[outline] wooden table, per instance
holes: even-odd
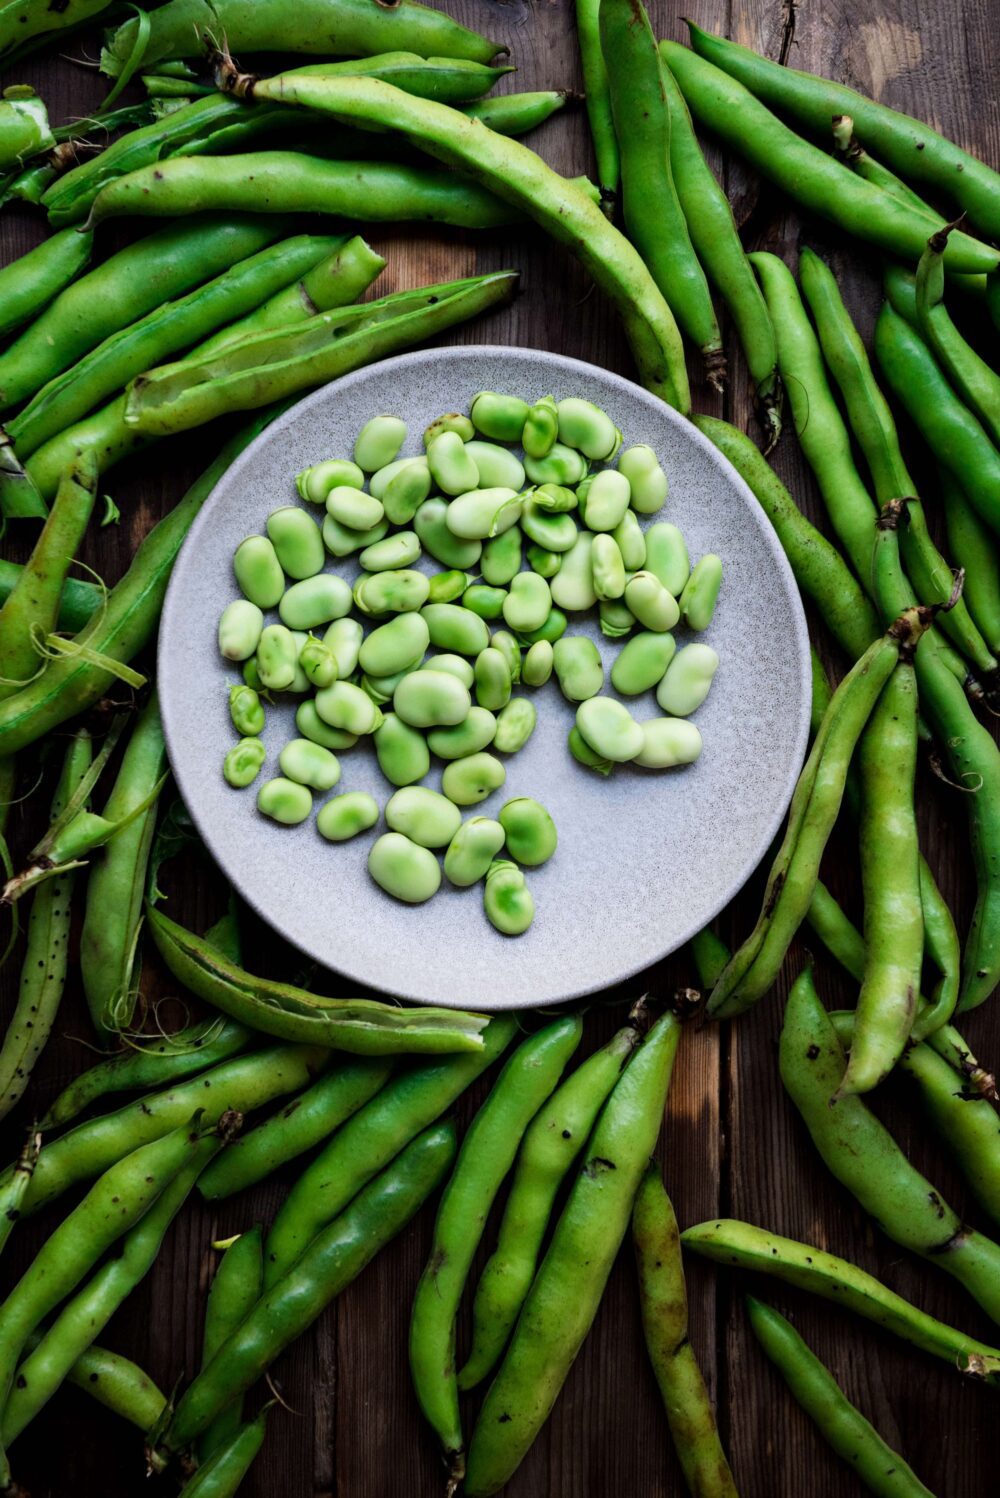
[[[847,1255],[931,1312],[990,1339],[991,1329],[957,1286],[886,1241],[827,1174],[779,1084],[775,1044],[786,983],[801,969],[806,948],[796,943],[778,991],[740,1024],[685,1035],[659,1146],[666,1180],[683,1225],[721,1214],[738,1216]],[[412,1498],[441,1494],[440,1468],[410,1390],[406,1353],[409,1301],[429,1244],[433,1213],[428,1208],[274,1370],[290,1412],[274,1410],[265,1449],[241,1491],[249,1498]],[[837,77],[922,118],[993,162],[1000,160],[1000,125],[996,97],[996,9],[986,0],[893,0],[871,7],[807,0],[797,12],[790,63]],[[665,1498],[683,1487],[642,1345],[630,1251],[621,1253],[596,1322],[549,1423],[507,1492],[508,1498]],[[996,1396],[824,1303],[767,1286],[848,1392],[937,1495],[974,1498],[996,1488]],[[858,1486],[819,1439],[747,1333],[739,1277],[691,1262],[692,1338],[711,1386],[741,1492],[759,1498],[840,1498]],[[502,341],[544,347],[634,373],[617,319],[572,261],[535,233],[420,235],[406,227],[369,236],[389,258],[380,291],[512,264],[522,271],[522,295],[513,307],[455,333],[455,342]],[[210,1242],[272,1216],[295,1172],[291,1168],[253,1193],[211,1209],[193,1201],[172,1230],[154,1270],[103,1339],[142,1362],[166,1390],[197,1365],[204,1300],[214,1257]],[[64,1390],[16,1446],[16,1473],[36,1498],[131,1498],[175,1491],[168,1482],[144,1484],[139,1438],[74,1390]],[[518,88],[581,86],[571,0],[447,0],[446,9],[512,47]],[[794,259],[802,236],[829,256],[866,336],[879,298],[872,259],[822,227],[787,216],[773,193],[730,160],[724,175],[749,243]],[[179,443],[110,477],[107,486],[123,508],[121,524],[90,539],[85,557],[110,582],[217,441]],[[971,877],[960,802],[922,770],[919,790],[924,846],[962,923],[970,913]],[[908,1153],[973,1225],[989,1228],[940,1148],[915,1115],[903,1081],[882,1088],[875,1105]],[[85,1012],[74,981],[21,1120],[91,1061]],[[687,9],[698,21],[776,57],[787,20],[782,5],[695,0]],[[50,57],[17,72],[44,92],[56,120],[86,112],[103,94],[95,73]],[[532,141],[554,166],[570,174],[593,169],[581,112],[551,121]],[[194,925],[220,909],[219,883],[203,863],[177,887],[169,909]],[[752,428],[745,367],[731,337],[731,387],[723,401],[696,387],[696,406]],[[815,492],[791,433],[774,456],[775,466],[814,520],[821,516]],[[832,846],[827,868],[834,887],[857,913],[857,852],[845,836]],[[1000,1062],[1000,1018],[994,1001],[964,1025],[976,1053],[995,1066]],[[5,209],[0,224],[4,260],[25,251],[41,234],[36,215]],[[604,996],[589,1012],[585,1050],[600,1044],[620,1020],[625,994]],[[18,1230],[4,1262],[4,1280],[26,1264],[52,1216]],[[258,932],[250,960],[295,973],[301,961]],[[647,978],[653,992],[695,980],[683,953]],[[723,924],[726,936],[745,934],[760,893],[757,881]],[[827,1001],[854,1004],[849,985],[821,958],[818,982]],[[657,33],[680,39],[685,30],[671,6],[652,5]],[[142,979],[148,996],[175,992],[151,958]],[[16,847],[29,848],[38,806],[12,825]],[[17,962],[3,972],[11,1012]],[[96,55],[96,44],[73,42],[70,56]],[[458,1110],[463,1123],[482,1096],[479,1089]],[[19,556],[19,537],[3,547]]]

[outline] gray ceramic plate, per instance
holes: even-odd
[[[170,761],[181,792],[206,844],[242,897],[293,944],[349,981],[324,991],[349,993],[351,980],[415,1001],[488,1010],[549,1005],[613,985],[670,953],[707,923],[736,893],[765,853],[787,807],[806,747],[810,698],[809,639],[796,585],[772,528],[742,480],[694,428],[658,399],[626,380],[579,361],[534,350],[485,346],[440,348],[401,356],[349,375],[304,400],[267,429],[234,464],[203,507],[177,560],[163,612],[159,646],[159,681]],[[553,681],[535,694],[540,721],[528,745],[507,763],[507,784],[475,810],[493,815],[510,796],[533,795],[550,809],[559,830],[559,850],[546,866],[528,873],[537,915],[528,934],[504,939],[487,924],[479,890],[455,890],[444,881],[438,895],[419,908],[399,905],[373,884],[366,872],[367,850],[384,825],[345,845],[326,844],[310,823],[283,829],[255,812],[255,789],[235,792],[221,778],[222,759],[234,740],[226,697],[237,672],[221,660],[215,643],[219,612],[236,594],[230,559],[243,536],[262,530],[270,510],[294,501],[293,475],[311,462],[350,453],[357,430],[371,415],[386,411],[404,416],[411,431],[403,452],[420,452],[423,428],[444,410],[465,410],[480,389],[589,397],[610,412],[629,444],[648,443],[658,451],[671,483],[663,515],[682,527],[692,558],[717,551],[726,566],[723,591],[706,639],[722,657],[712,693],[694,717],[705,739],[701,760],[686,769],[660,773],[623,765],[608,780],[574,763],[565,747],[574,712]],[[343,756],[340,790],[367,789],[384,805],[391,791],[364,742]],[[294,699],[268,710],[265,775],[276,774],[279,749],[294,733]],[[594,638],[609,670],[617,646],[601,636],[595,619],[576,617],[570,627]],[[639,718],[659,713],[651,694],[630,704]],[[333,564],[352,580],[359,568],[349,559]],[[427,783],[441,781],[439,763]]]

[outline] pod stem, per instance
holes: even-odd
[[[252,100],[255,86],[259,75],[242,72],[237,66],[229,50],[227,41],[224,36],[220,45],[211,33],[207,31],[203,33],[203,40],[208,50],[208,61],[209,69],[220,92],[241,99]]]
[[[709,385],[720,394],[724,392],[727,378],[727,360],[725,352],[722,348],[713,348],[709,347],[702,350],[706,378]]]

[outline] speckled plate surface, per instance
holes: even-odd
[[[805,751],[810,700],[808,637],[798,590],[773,530],[747,487],[715,449],[685,420],[637,385],[585,363],[536,350],[485,346],[441,348],[399,356],[348,376],[306,398],[269,427],[235,462],[201,510],[175,565],[163,613],[159,645],[159,688],[171,764],[182,795],[208,848],[246,901],[296,946],[349,981],[322,990],[347,993],[351,980],[409,1000],[486,1010],[549,1005],[611,986],[669,954],[709,921],[736,893],[765,853],[789,802]],[[520,938],[503,938],[486,922],[479,889],[455,890],[447,884],[423,907],[401,906],[375,886],[365,870],[368,849],[385,824],[345,845],[330,845],[310,823],[281,828],[255,811],[255,788],[233,791],[221,777],[222,760],[235,738],[228,715],[228,687],[239,674],[219,657],[215,635],[220,611],[237,594],[230,561],[241,538],[263,529],[270,510],[295,501],[294,473],[313,462],[350,453],[357,430],[373,413],[399,413],[410,425],[404,453],[419,453],[424,426],[445,410],[465,410],[480,389],[589,398],[608,410],[630,444],[653,445],[669,475],[670,491],[662,516],[681,526],[693,561],[709,550],[722,556],[726,580],[706,639],[722,659],[711,695],[694,717],[704,737],[704,754],[692,767],[660,773],[622,765],[607,780],[574,763],[565,746],[574,713],[553,681],[534,694],[540,721],[526,748],[507,760],[507,784],[469,814],[493,815],[510,796],[532,795],[549,808],[559,829],[559,849],[547,865],[528,874],[536,905],[535,924]],[[392,791],[364,740],[342,756],[343,777],[336,791],[367,789],[383,805]],[[295,698],[267,711],[265,775],[276,774],[279,750],[294,733]],[[571,616],[571,629],[593,637],[609,671],[619,644],[602,638],[595,616]],[[629,702],[638,718],[659,714],[651,693]],[[352,582],[358,564],[329,559]],[[426,784],[439,787],[442,765],[436,761]]]

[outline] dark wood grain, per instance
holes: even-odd
[[[846,1254],[937,1315],[990,1337],[972,1303],[942,1275],[905,1255],[880,1235],[829,1178],[780,1087],[775,1055],[781,1001],[806,952],[797,942],[778,992],[737,1026],[685,1035],[658,1152],[682,1224],[729,1212]],[[440,1469],[410,1391],[405,1342],[410,1295],[428,1249],[433,1213],[429,1208],[280,1362],[274,1372],[291,1413],[275,1410],[263,1453],[242,1489],[247,1498],[429,1498],[441,1492]],[[989,160],[1000,160],[1000,123],[995,94],[995,7],[987,0],[891,0],[867,10],[829,0],[811,0],[798,9],[790,63],[837,76],[927,120]],[[664,1498],[683,1489],[643,1350],[629,1252],[623,1249],[594,1328],[544,1431],[506,1498]],[[772,1287],[770,1292],[889,1440],[898,1443],[927,1485],[948,1498],[976,1498],[995,1488],[993,1395],[829,1307]],[[742,1493],[759,1498],[830,1498],[855,1491],[854,1480],[820,1442],[748,1335],[737,1280],[694,1262],[689,1274],[693,1339],[713,1392]],[[452,335],[455,342],[497,341],[551,348],[631,375],[632,365],[616,317],[567,255],[533,232],[475,237],[402,228],[369,236],[390,260],[379,291],[511,264],[523,273],[518,303]],[[211,1208],[193,1201],[171,1233],[153,1272],[109,1329],[104,1340],[142,1362],[166,1389],[196,1366],[213,1239],[271,1217],[295,1172],[289,1169],[255,1192]],[[37,1498],[131,1498],[175,1491],[167,1482],[143,1485],[140,1440],[74,1390],[65,1390],[15,1447],[18,1475]],[[752,246],[777,250],[794,263],[802,238],[828,255],[866,337],[878,303],[875,262],[825,228],[787,215],[774,193],[707,142]],[[512,47],[518,88],[581,86],[570,0],[447,0],[446,9]],[[171,446],[109,478],[123,521],[90,537],[83,555],[110,582],[120,575],[137,542],[217,444],[212,434]],[[973,880],[958,800],[924,772],[919,786],[923,844],[962,923],[969,917]],[[947,1159],[923,1129],[902,1080],[883,1089],[875,1105],[906,1149],[972,1224],[988,1228]],[[57,1028],[22,1112],[24,1121],[89,1061],[86,1017],[74,972]],[[777,56],[788,9],[775,1],[697,0],[687,9],[694,19]],[[34,61],[17,75],[42,89],[57,120],[82,114],[102,97],[94,71],[54,57]],[[592,169],[584,117],[566,113],[532,141],[555,167],[570,174]],[[174,880],[172,905],[184,920],[206,923],[223,898],[210,868],[195,862]],[[731,383],[723,401],[696,384],[695,404],[753,430],[746,367],[730,338]],[[824,525],[819,499],[791,435],[775,454],[775,467],[813,518]],[[42,237],[36,215],[6,208],[0,218],[0,259],[10,260]],[[856,850],[845,835],[833,842],[826,872],[837,893],[857,908]],[[602,1044],[619,1022],[632,990],[595,1003],[588,1016],[585,1051]],[[968,1019],[967,1037],[985,1059],[1000,1057],[1000,1023],[995,1004]],[[25,1265],[54,1216],[19,1229],[4,1260],[4,1281]],[[758,879],[722,921],[727,938],[743,933],[755,914]],[[252,962],[275,969],[297,960],[264,932],[256,935]],[[683,953],[647,979],[653,990],[694,978]],[[854,1002],[847,984],[821,959],[820,989],[831,1002]],[[685,35],[673,6],[653,4],[654,23],[663,35]],[[151,958],[142,981],[151,1001],[174,991]],[[23,851],[35,826],[33,807],[13,818],[13,840]],[[16,962],[3,972],[5,1016],[13,1003]],[[483,1095],[480,1087],[457,1110],[463,1124]],[[96,41],[71,46],[72,57],[96,56]],[[4,554],[23,555],[21,537],[4,540]]]

